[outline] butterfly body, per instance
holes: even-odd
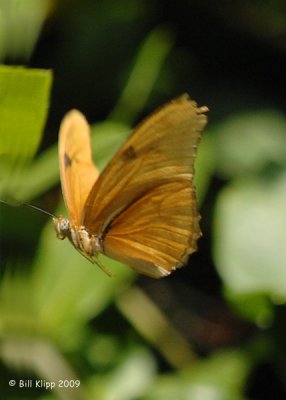
[[[54,216],[53,221],[56,232],[58,238],[62,240],[67,237],[76,249],[80,252],[87,256],[91,260],[95,257],[101,252],[103,251],[101,243],[99,238],[95,235],[91,235],[87,229],[83,226],[78,227],[74,226],[71,226],[69,220],[64,217],[60,216],[55,218]]]
[[[168,275],[174,270],[185,264],[189,255],[197,249],[197,241],[201,234],[195,189],[193,185],[194,167],[197,146],[200,139],[200,133],[206,123],[206,107],[199,107],[185,94],[159,109],[139,125],[123,146],[119,150],[100,175],[92,161],[89,126],[83,115],[77,110],[70,111],[62,122],[59,138],[59,153],[62,190],[69,213],[69,220],[63,217],[55,218],[54,223],[58,238],[63,239],[67,237],[76,249],[91,261],[101,265],[98,257],[99,252],[129,265],[140,273],[156,278]]]

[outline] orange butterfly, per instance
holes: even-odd
[[[154,278],[158,278],[169,275],[172,271],[186,263],[188,256],[197,249],[197,239],[201,236],[195,189],[193,185],[194,163],[198,143],[200,139],[200,133],[208,121],[204,113],[208,111],[207,107],[200,107],[185,94],[163,106],[142,122],[116,154],[100,176],[92,160],[89,126],[84,116],[77,110],[70,111],[62,121],[59,136],[59,152],[60,172],[63,195],[69,214],[69,220],[61,216],[53,219],[58,239],[67,237],[78,251],[104,269],[98,258],[99,252],[130,266],[139,272]]]

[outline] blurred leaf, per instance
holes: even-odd
[[[268,294],[275,302],[286,301],[286,254],[285,250],[286,234],[286,173],[279,175],[275,180],[269,181],[260,179],[240,180],[234,183],[222,191],[218,199],[215,215],[214,251],[217,267],[227,289],[241,295],[260,293]]]
[[[150,394],[143,398],[145,400],[202,400],[227,400],[231,399],[236,400],[240,400],[244,399],[243,392],[244,386],[252,364],[251,359],[241,351],[230,350],[218,352],[206,359],[195,363],[193,367],[186,369],[181,373],[159,378]]]
[[[64,357],[52,343],[36,336],[35,334],[30,336],[21,335],[19,331],[2,340],[0,355],[6,363],[17,370],[17,369],[29,371],[35,374],[39,378],[47,382],[54,382],[58,383],[59,379],[66,380],[80,380]],[[86,400],[91,397],[86,396],[83,382],[78,388],[66,388],[56,384],[53,390],[59,397],[60,399],[71,400],[79,399]],[[35,386],[35,380],[33,380],[34,384]]]
[[[225,177],[232,177],[248,173],[255,173],[260,172],[267,164],[272,163],[284,166],[286,165],[286,120],[284,116],[276,112],[269,111],[248,114],[236,115],[225,122],[217,128],[215,144],[215,152],[217,156],[217,167],[221,175]]]
[[[189,364],[195,360],[196,356],[188,342],[184,338],[172,325],[168,319],[152,301],[138,288],[132,287],[131,289],[127,290],[117,298],[117,306],[121,312],[140,333],[158,349],[166,360],[172,365],[177,368],[180,368],[187,364]]]
[[[97,330],[95,335],[92,336],[85,347],[85,354],[87,359],[94,370],[97,369],[105,370],[116,364],[119,360],[121,361],[122,354],[125,354],[126,350],[126,346],[122,346],[122,339],[120,335],[116,331],[110,334],[106,332],[101,333]]]
[[[55,145],[46,150],[35,159],[29,165],[22,169],[14,179],[14,191],[16,199],[19,203],[28,202],[41,195],[54,186],[59,183],[59,166],[57,145]]]
[[[266,293],[238,293],[231,290],[226,287],[224,292],[227,299],[229,303],[233,308],[237,312],[245,319],[255,323],[259,327],[262,329],[269,327],[272,323],[274,319],[275,314],[275,310],[273,304],[269,298]]]
[[[43,328],[37,314],[37,308],[31,285],[31,280],[27,277],[19,274],[11,276],[6,274],[1,282],[0,289],[0,336],[1,340],[0,357],[5,363],[15,370],[28,371],[39,378],[49,381],[58,381],[58,379],[79,379],[74,371],[56,345],[50,341],[50,338],[43,334]],[[63,397],[63,389],[56,387],[55,391],[63,398],[70,400],[74,399],[73,394],[67,391]],[[89,397],[82,397],[85,389],[83,384],[77,392],[77,398],[86,399]]]
[[[14,336],[19,334],[26,335],[32,334],[35,330],[35,317],[33,301],[30,295],[30,284],[27,278],[20,274],[13,276],[7,273],[1,280],[0,293],[0,314],[1,318],[0,329],[0,336],[2,339],[10,335]]]
[[[134,272],[129,268],[102,255],[102,261],[115,276],[109,277],[96,265],[91,263],[78,253],[67,240],[61,241],[57,239],[51,222],[45,229],[40,245],[37,259],[34,266],[34,273],[32,277],[32,291],[37,312],[39,325],[46,334],[51,335],[65,347],[68,347],[77,340],[83,325],[88,321],[96,316],[113,301],[119,292],[130,285],[135,276]]]
[[[139,112],[143,109],[147,99],[151,92],[155,82],[161,70],[163,63],[173,44],[173,39],[171,33],[161,27],[153,30],[149,35],[139,50],[135,64],[130,74],[129,79],[114,110],[109,117],[110,119],[125,122],[132,124]]]
[[[103,378],[95,377],[91,380],[90,384],[93,388],[93,398],[100,400],[131,400],[139,398],[147,392],[151,386],[156,376],[156,365],[154,359],[148,350],[138,348],[128,353],[117,368]]]
[[[0,66],[0,118],[1,122],[0,129],[0,161],[1,165],[0,182],[0,191],[2,200],[6,195],[13,199],[15,192],[15,181],[19,172],[35,154],[41,139],[48,109],[48,105],[52,76],[50,71],[26,69],[19,67],[12,67]]]
[[[6,58],[13,60],[28,60],[33,50],[41,29],[42,25],[47,13],[51,0],[0,0],[0,61],[2,61]],[[23,29],[25,30],[23,35]]]

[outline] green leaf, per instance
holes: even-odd
[[[259,328],[264,329],[270,326],[273,321],[275,314],[275,309],[273,304],[267,294],[254,292],[255,293],[243,293],[243,294],[235,292],[225,287],[224,293],[229,303],[235,311],[241,315],[245,319],[256,324]]]
[[[281,173],[273,181],[262,179],[254,179],[245,180],[241,179],[223,190],[219,197],[215,212],[214,253],[218,270],[227,289],[239,295],[248,295],[258,293],[270,295],[274,302],[286,301],[286,254],[285,250],[286,236],[286,173]]]
[[[146,39],[139,50],[134,66],[130,74],[129,79],[121,96],[116,106],[109,117],[111,119],[125,122],[132,123],[138,114],[143,108],[147,99],[151,92],[162,68],[163,64],[173,45],[173,35],[167,30],[161,27],[153,30]]]
[[[237,115],[229,119],[217,128],[215,143],[215,153],[217,156],[217,167],[221,175],[225,177],[232,177],[248,173],[255,173],[260,172],[270,163],[274,163],[285,167],[286,141],[286,120],[284,116],[275,111],[263,110],[263,111]]]
[[[0,61],[3,61],[5,57],[14,60],[26,60],[30,57],[40,33],[41,28],[47,13],[50,2],[50,0],[0,0]]]
[[[228,350],[215,353],[211,357],[195,363],[180,374],[168,375],[160,377],[149,394],[143,400],[190,400],[227,400],[229,399],[238,400],[243,400],[243,391],[246,380],[253,363],[252,359],[243,351]]]
[[[43,233],[40,244],[37,258],[35,262],[31,280],[34,303],[38,313],[38,324],[47,335],[51,334],[66,347],[75,341],[84,324],[104,310],[122,289],[128,287],[136,276],[130,268],[106,257],[102,256],[101,261],[112,273],[112,277],[107,276],[97,265],[90,262],[78,252],[74,248],[68,240],[61,241],[57,239],[51,222],[47,226]]]
[[[12,197],[16,197],[14,179],[23,168],[33,157],[38,147],[41,140],[42,134],[48,111],[49,99],[52,76],[50,71],[28,69],[20,67],[14,67],[0,66],[0,118],[1,122],[0,129],[0,164],[1,168],[0,177],[0,192],[2,200],[5,196]]]
[[[156,363],[150,351],[140,347],[133,350],[124,355],[121,364],[103,378],[95,375],[93,379],[91,379],[90,384],[94,399],[103,400],[131,400],[139,398],[147,392],[151,386],[156,376]]]

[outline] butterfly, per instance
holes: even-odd
[[[55,229],[59,240],[67,237],[76,249],[91,261],[97,264],[108,273],[98,257],[101,253],[130,266],[138,272],[154,278],[164,277],[185,264],[190,254],[197,250],[197,241],[201,234],[199,223],[200,218],[193,181],[194,175],[194,162],[201,133],[207,122],[206,114],[207,107],[200,107],[185,94],[164,105],[140,123],[131,135],[100,174],[93,162],[90,140],[90,128],[83,114],[76,110],[69,111],[62,121],[59,134],[59,155],[60,175],[63,195],[70,219],[60,216],[53,219]]]

